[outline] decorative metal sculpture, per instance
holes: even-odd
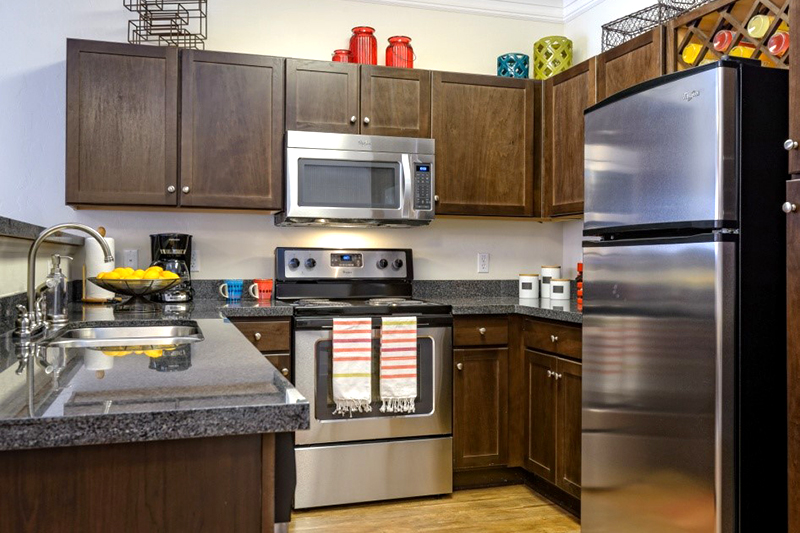
[[[657,26],[667,22],[686,12],[710,1],[711,0],[659,0],[658,3],[602,25],[602,51],[608,50],[624,43],[648,31]]]
[[[123,6],[130,11],[138,14],[138,19],[129,20],[128,29],[128,42],[135,44],[154,44],[160,46],[172,46],[195,49],[204,49],[207,36],[207,0],[123,0]]]

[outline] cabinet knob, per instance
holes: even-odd
[[[434,195],[434,201],[438,203],[440,199],[439,195]]]
[[[558,336],[554,335],[551,334],[550,339],[551,337],[551,342],[555,343],[558,342]]]
[[[182,188],[182,192],[185,194],[188,194],[190,192],[190,188],[189,186],[185,186]]]
[[[548,378],[552,377],[556,374],[553,371],[549,370],[547,370],[547,374]]]
[[[282,375],[286,377],[290,376],[289,375],[289,369],[287,368],[282,368],[281,371]]]
[[[368,125],[370,123],[370,119],[369,117],[364,117],[363,122],[363,123]]]
[[[261,340],[262,336],[260,332],[255,332],[254,335],[255,340],[257,341]]]
[[[799,145],[798,143],[799,142],[792,139],[787,139],[784,143],[783,145],[785,150],[788,151],[797,150]]]
[[[797,211],[797,205],[793,203],[789,202],[785,202],[782,206],[782,208],[783,212],[788,214]]]
[[[175,193],[176,189],[177,188],[173,185],[171,185],[167,187],[167,192],[170,193]]]
[[[357,118],[354,114],[354,116],[351,116],[350,120],[351,124],[355,124],[357,122]]]
[[[459,371],[463,370],[463,363],[459,363],[461,362],[457,363],[456,367]]]
[[[554,376],[557,381],[563,377],[561,373],[555,373]]]
[[[480,335],[485,336],[486,332],[487,331],[485,327],[481,327],[477,329],[479,330]]]

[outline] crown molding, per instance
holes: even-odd
[[[606,0],[352,0],[361,2],[442,11],[446,11],[497,17],[562,24],[573,19]]]

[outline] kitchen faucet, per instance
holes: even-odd
[[[17,306],[18,311],[17,326],[13,336],[26,340],[37,334],[42,330],[45,324],[44,313],[36,299],[35,274],[37,253],[42,243],[52,235],[62,230],[79,230],[86,233],[99,242],[105,255],[106,262],[114,261],[114,257],[107,243],[97,231],[86,225],[77,223],[62,223],[43,230],[32,244],[28,253],[27,284],[27,308],[21,304]]]

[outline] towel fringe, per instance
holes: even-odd
[[[372,412],[372,407],[369,400],[363,399],[339,399],[335,401],[336,408],[332,414],[340,414],[344,416],[349,414],[351,418],[354,412]]]
[[[411,413],[415,412],[415,397],[406,397],[402,398],[382,398],[382,403],[380,411],[384,413]]]

